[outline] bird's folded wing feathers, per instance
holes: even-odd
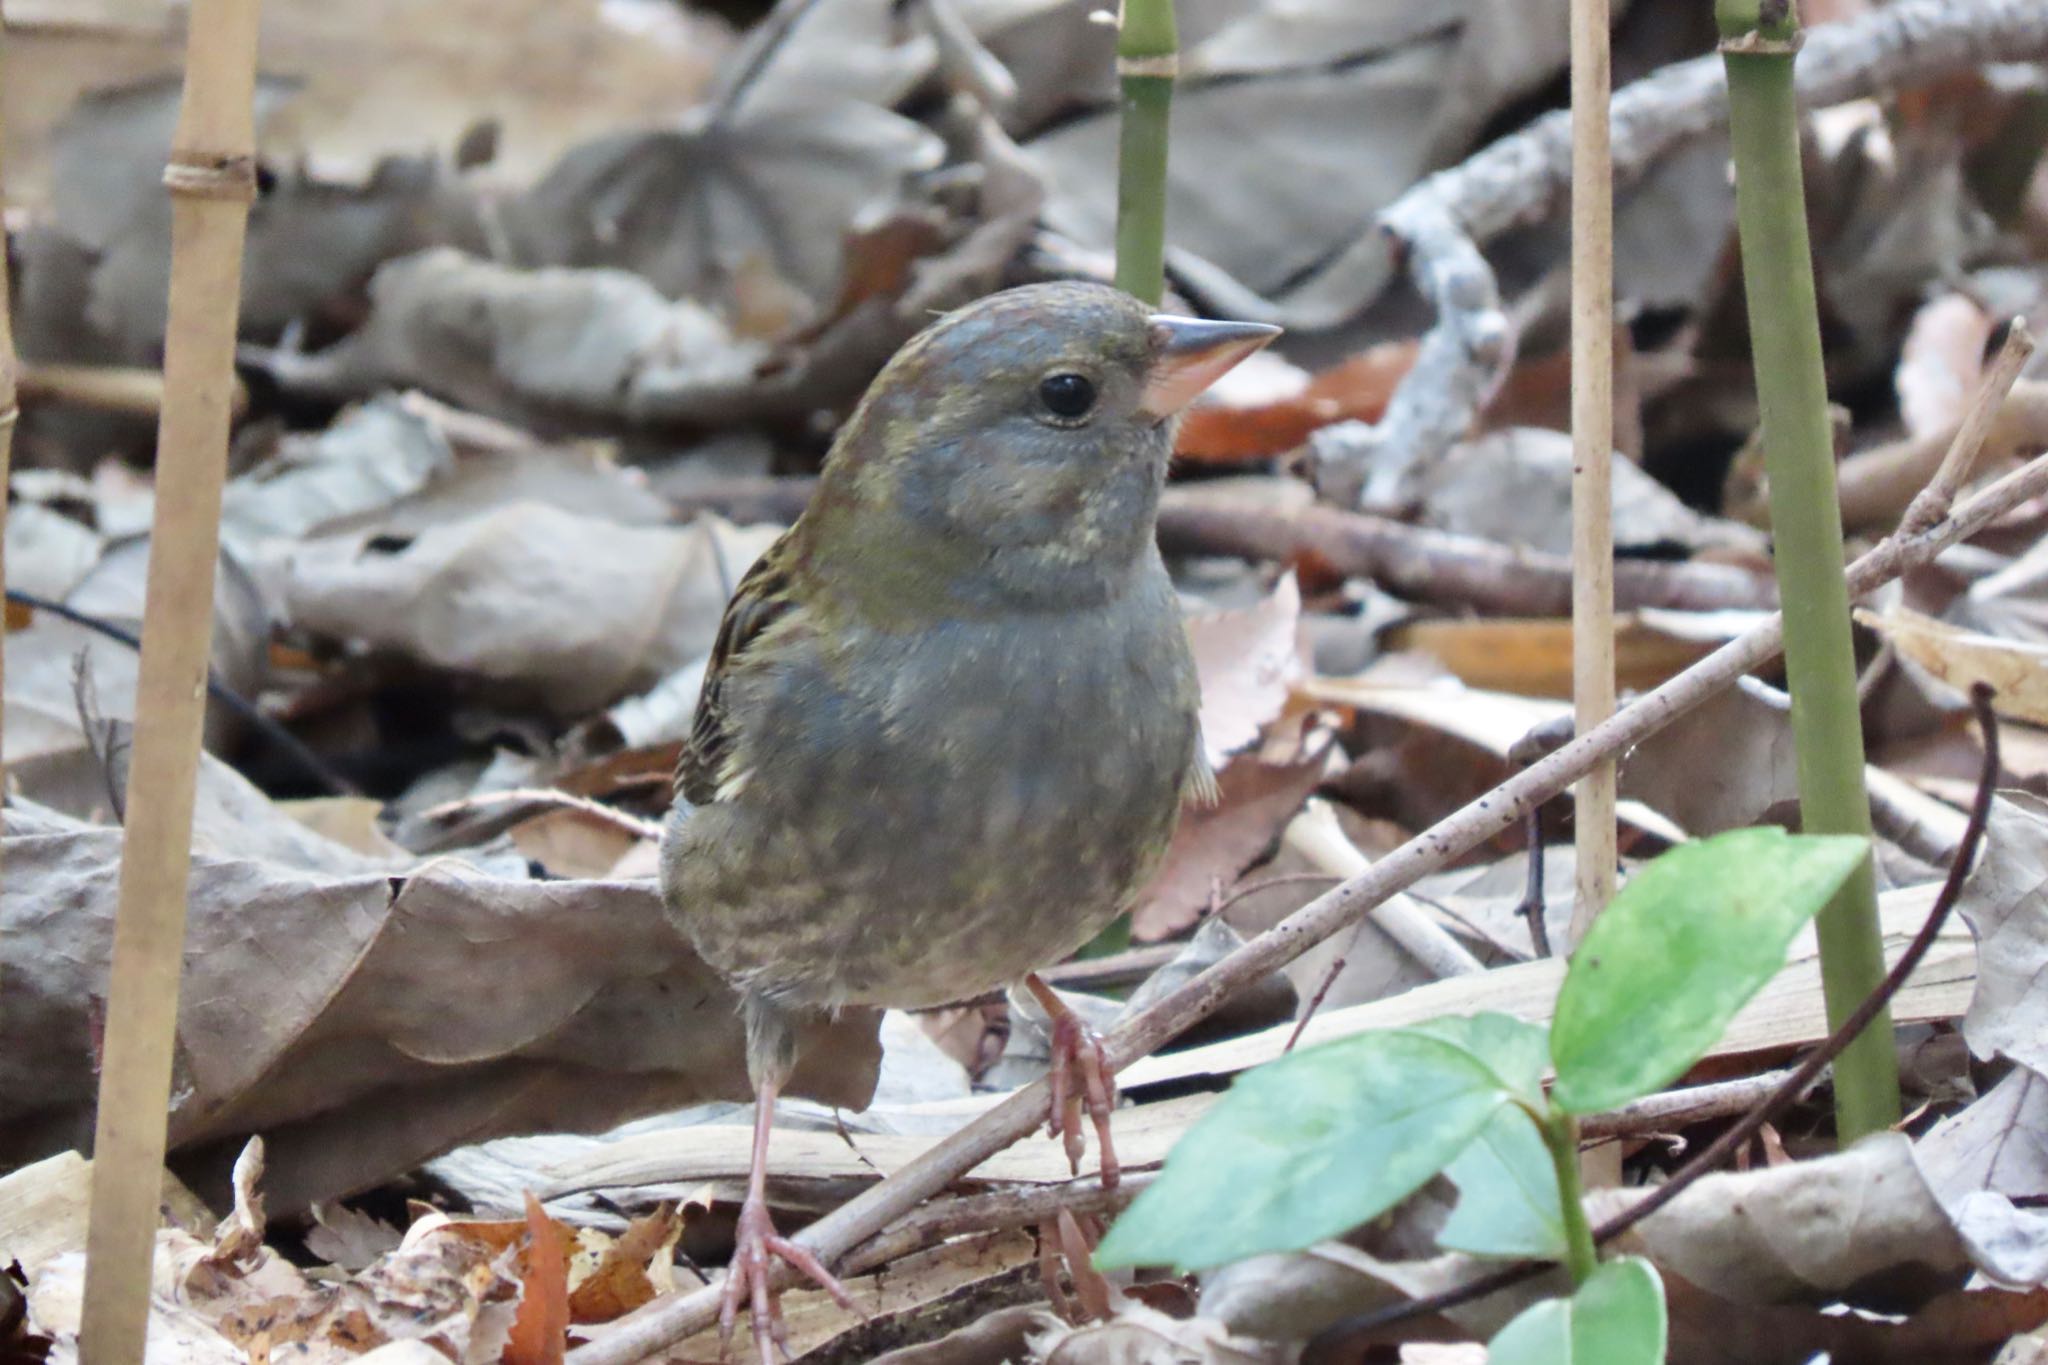
[[[725,610],[708,665],[690,733],[677,764],[674,783],[677,796],[696,807],[714,802],[731,775],[725,771],[732,759],[735,737],[730,727],[722,695],[724,683],[750,647],[774,624],[797,608],[790,591],[794,527],[763,553],[743,576]]]

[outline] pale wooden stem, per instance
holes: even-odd
[[[1573,648],[1576,730],[1586,733],[1613,714],[1615,701],[1612,473],[1614,412],[1613,317],[1612,168],[1608,112],[1610,91],[1608,0],[1572,0],[1570,13],[1572,142],[1571,241],[1571,395],[1573,446]],[[1575,789],[1576,900],[1569,934],[1574,945],[1614,894],[1617,868],[1616,765],[1612,758],[1597,763]]]
[[[1361,874],[1297,911],[1122,1024],[1104,1042],[1113,1069],[1119,1069],[1177,1036],[1243,987],[1270,974],[1379,904],[1519,821],[1534,806],[1557,795],[1598,762],[1637,744],[1778,654],[1782,641],[1782,618],[1775,615],[1701,661],[1382,858]],[[1043,1081],[1017,1091],[886,1179],[805,1229],[797,1238],[829,1264],[1042,1123],[1049,1095]],[[1862,594],[1927,562],[2024,501],[2048,492],[2048,457],[2040,458],[1985,488],[1955,513],[1921,534],[1893,536],[1854,562],[1848,574],[1851,591]],[[610,1325],[604,1336],[569,1353],[566,1365],[629,1365],[708,1325],[716,1316],[720,1293],[715,1286],[657,1300]]]
[[[1399,944],[1423,968],[1437,979],[1485,971],[1485,965],[1431,918],[1421,906],[1405,895],[1394,895],[1377,908],[1371,922]],[[1369,868],[1370,862],[1342,831],[1333,809],[1319,798],[1312,798],[1284,831],[1283,843],[1318,869],[1346,880],[1360,875]]]
[[[7,580],[5,555],[8,491],[10,487],[13,440],[19,416],[17,382],[19,367],[11,326],[11,303],[4,249],[0,250],[0,595],[4,595]],[[4,611],[0,611],[0,734],[4,734],[5,654],[5,633]],[[7,777],[4,746],[0,746],[0,801],[4,801]],[[4,20],[0,20],[0,53],[5,49]],[[4,231],[0,231],[0,247],[4,248]],[[0,205],[4,205],[4,196],[0,196]]]
[[[165,404],[159,424],[155,505],[97,1126],[79,1355],[83,1365],[137,1365],[143,1358],[163,1166],[183,943],[192,815],[212,626],[221,493],[225,475],[244,234],[255,185],[253,111],[257,0],[196,0],[189,21],[184,97],[165,178],[172,196],[172,263],[165,354]]]
[[[32,405],[39,402],[64,403],[140,417],[159,418],[164,398],[164,374],[159,370],[134,367],[39,363],[30,362],[19,367],[20,397]],[[234,387],[233,411],[238,417],[247,406],[247,391],[237,377]]]

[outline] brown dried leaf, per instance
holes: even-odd
[[[1376,1255],[1346,1243],[1324,1242],[1300,1252],[1253,1257],[1203,1274],[1202,1313],[1234,1333],[1277,1341],[1300,1341],[1343,1319],[1452,1288],[1473,1277],[1483,1264],[1461,1253],[1441,1254],[1422,1259],[1396,1258],[1420,1254],[1396,1249],[1404,1241],[1433,1245],[1431,1222],[1443,1218],[1443,1203],[1426,1192],[1389,1212],[1384,1222],[1401,1233]],[[1446,1316],[1476,1336],[1489,1336],[1524,1307],[1564,1287],[1564,1275],[1556,1273],[1449,1311]]]
[[[1028,1358],[1027,1341],[1031,1334],[1057,1325],[1057,1320],[1040,1305],[1018,1305],[989,1312],[937,1340],[899,1348],[876,1357],[870,1365],[1008,1365]]]
[[[1218,884],[1229,885],[1266,850],[1321,780],[1327,755],[1320,750],[1295,762],[1273,764],[1248,755],[1230,764],[1217,776],[1221,795],[1213,805],[1185,808],[1164,862],[1132,911],[1132,936],[1141,943],[1170,937],[1199,918]]]
[[[1980,681],[1995,688],[1993,706],[2000,714],[2037,724],[2048,724],[2048,645],[2007,640],[1958,628],[1902,607],[1882,614],[1858,610],[1856,619],[1884,636],[1900,653],[1955,689],[1965,692]]]
[[[1397,625],[1385,635],[1385,648],[1431,655],[1469,686],[1541,697],[1570,697],[1572,689],[1571,621],[1541,618],[1435,619]],[[1615,668],[1618,686],[1647,691],[1711,652],[1713,642],[1667,633],[1631,614],[1615,621]]]
[[[557,877],[607,878],[625,855],[643,841],[641,833],[626,822],[609,818],[585,806],[562,806],[528,818],[511,827],[507,834],[522,854]]]
[[[528,1239],[521,1258],[521,1301],[501,1358],[504,1365],[562,1365],[570,1319],[565,1242],[573,1241],[573,1232],[547,1217],[537,1199],[529,1192],[526,1196],[526,1227]]]
[[[1192,614],[1186,623],[1201,685],[1200,724],[1208,762],[1219,773],[1227,766],[1231,755],[1254,744],[1266,726],[1282,713],[1294,685],[1305,675],[1305,665],[1299,635],[1301,599],[1298,584],[1291,573],[1283,577],[1271,593],[1250,607]]]
[[[1177,434],[1175,456],[1199,464],[1251,462],[1276,457],[1299,447],[1315,429],[1342,420],[1379,421],[1395,387],[1414,363],[1416,342],[1385,342],[1309,376],[1265,352],[1241,366],[1190,408]]]
[[[570,1320],[575,1323],[599,1323],[613,1320],[651,1300],[659,1292],[649,1274],[649,1266],[657,1257],[666,1257],[682,1232],[683,1222],[675,1204],[663,1203],[652,1213],[632,1220],[625,1232],[604,1249],[595,1267],[574,1286],[568,1301]]]
[[[789,1329],[792,1359],[869,1359],[875,1342],[902,1339],[890,1331],[899,1322],[914,1333],[925,1316],[954,1295],[969,1299],[979,1287],[998,1288],[1012,1284],[1016,1271],[1036,1261],[1033,1237],[1023,1230],[1007,1230],[962,1237],[895,1262],[883,1272],[846,1281],[860,1314],[849,1314],[820,1289],[796,1288],[784,1293],[782,1301]],[[706,1362],[720,1358],[721,1348],[714,1328],[671,1347],[674,1359]]]
[[[409,877],[302,873],[264,862],[202,853],[193,860],[185,982],[180,1001],[178,1098],[169,1116],[171,1144],[185,1162],[219,1180],[249,1131],[268,1135],[270,1205],[279,1216],[377,1182],[464,1141],[543,1128],[598,1128],[663,1107],[749,1095],[740,1019],[730,990],[671,926],[652,883],[500,881],[444,859]],[[0,1086],[0,1160],[23,1162],[89,1132],[94,1095],[89,1023],[110,951],[122,833],[10,808],[0,932],[9,946],[0,1018],[7,1082]],[[855,1107],[867,1101],[878,1060],[872,1012],[824,1025],[805,1041],[799,1083],[816,1097]],[[405,1114],[404,1124],[363,1124],[359,1110],[372,1094],[380,1111]]]

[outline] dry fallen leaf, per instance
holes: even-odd
[[[1961,629],[1901,607],[1881,614],[1858,610],[1855,619],[1878,632],[1904,655],[1942,681],[1964,693],[1980,681],[1994,688],[1993,707],[2002,715],[2038,724],[2048,724],[2048,645],[2004,639]]]
[[[1948,430],[1960,422],[1979,385],[1984,367],[1985,349],[1992,333],[1993,319],[1975,300],[1956,292],[1946,292],[1922,305],[1912,318],[1894,375],[1900,413],[1909,436],[1932,436]]]
[[[2020,1286],[2048,1283],[2048,1214],[2039,1207],[2048,1194],[2048,1080],[2025,1066],[2016,1066],[1996,1087],[1955,1116],[1943,1121],[1916,1144],[1916,1155],[1932,1189],[1948,1209],[1978,1265],[2003,1282]]]
[[[1218,774],[1219,798],[1211,805],[1185,808],[1165,859],[1132,910],[1132,936],[1141,943],[1169,938],[1199,918],[1218,885],[1228,885],[1261,855],[1322,779],[1328,755],[1320,750],[1290,763],[1269,763],[1249,754],[1231,763]]]
[[[602,1127],[664,1107],[748,1095],[740,1017],[730,991],[670,926],[651,882],[504,881],[445,858],[397,879],[380,870],[336,875],[202,852],[193,861],[176,1098],[169,1117],[172,1151],[202,1186],[223,1179],[246,1133],[269,1135],[268,1201],[279,1216],[384,1180],[457,1144],[500,1133]],[[7,943],[8,988],[0,993],[0,1035],[11,1039],[0,1097],[0,1159],[15,1164],[87,1140],[94,1094],[90,1019],[103,984],[113,924],[122,832],[10,807],[0,933]],[[798,1086],[852,1107],[865,1103],[878,1060],[873,1013],[849,1014],[807,1038]],[[372,1095],[380,1112],[404,1112],[406,1124],[364,1124],[361,1105]]]
[[[1200,724],[1208,762],[1215,771],[1222,772],[1233,754],[1251,745],[1285,707],[1292,687],[1304,675],[1305,667],[1299,635],[1301,596],[1293,573],[1283,576],[1272,592],[1250,607],[1191,614],[1186,623],[1201,685]]]
[[[318,637],[341,640],[498,685],[562,717],[576,717],[651,685],[711,649],[728,590],[779,531],[771,528],[735,528],[713,517],[682,527],[623,526],[537,502],[518,502],[398,538],[379,530],[282,547],[265,571],[295,626]]]
[[[1669,1365],[1806,1365],[1820,1358],[1866,1365],[1983,1365],[2006,1339],[2048,1317],[2048,1290],[2016,1294],[1992,1290],[1949,1292],[1933,1298],[1904,1318],[1825,1311],[1805,1306],[1728,1302],[1666,1270],[1663,1274],[1669,1317]]]
[[[1946,1288],[1970,1263],[1969,1251],[1915,1163],[1912,1142],[1897,1133],[1870,1136],[1844,1152],[1802,1162],[1703,1177],[1623,1237],[1627,1247],[1714,1294],[1737,1303],[1823,1303],[1882,1278],[1892,1294]],[[1595,1190],[1587,1202],[1597,1222],[1639,1197],[1633,1190]]]
[[[570,1319],[564,1234],[569,1231],[547,1217],[537,1199],[529,1192],[526,1197],[526,1240],[521,1268],[521,1300],[501,1357],[502,1365],[562,1365]]]
[[[1986,848],[1966,884],[1956,910],[1968,924],[1978,943],[1979,981],[1962,1028],[1974,1054],[1983,1059],[2002,1053],[2040,1073],[2048,1074],[2048,994],[2040,986],[2048,977],[2048,836],[2048,810],[2036,799],[2017,792],[1995,798],[1989,822]]]
[[[1396,386],[1414,363],[1416,342],[1386,342],[1308,376],[1271,353],[1262,352],[1230,373],[1189,408],[1176,437],[1175,456],[1196,464],[1249,462],[1280,456],[1300,446],[1315,429],[1342,420],[1378,421]]]
[[[1384,636],[1384,648],[1430,655],[1469,686],[1543,697],[1570,697],[1572,678],[1572,626],[1568,620],[1540,618],[1437,619],[1396,625]],[[1705,656],[1714,647],[1712,642],[1669,634],[1631,614],[1619,617],[1615,624],[1616,683],[1624,689],[1649,690]]]
[[[683,1221],[674,1203],[663,1203],[652,1213],[632,1220],[624,1233],[604,1248],[598,1260],[571,1289],[568,1306],[570,1321],[581,1324],[609,1322],[653,1299],[660,1290],[649,1272],[652,1265],[665,1263],[683,1228]]]

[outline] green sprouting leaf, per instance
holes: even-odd
[[[1456,1184],[1460,1193],[1455,1209],[1436,1239],[1441,1248],[1494,1257],[1564,1259],[1566,1239],[1560,1213],[1560,1192],[1552,1159],[1534,1120],[1518,1104],[1501,1107],[1478,1136],[1445,1169],[1445,1175]]]
[[[1487,1346],[1487,1365],[1662,1365],[1666,1352],[1666,1309],[1660,1278],[1648,1261],[1632,1257],[1602,1263],[1570,1299],[1550,1299],[1534,1305],[1507,1323]]]
[[[1437,1173],[1473,1139],[1500,1107],[1511,1102],[1510,1092],[1490,1067],[1461,1047],[1420,1031],[1402,1029],[1364,1033],[1303,1050],[1249,1072],[1177,1143],[1161,1175],[1114,1224],[1095,1257],[1098,1266],[1169,1265],[1186,1272],[1264,1253],[1294,1250],[1336,1236],[1379,1215]]]
[[[1603,1111],[1656,1091],[1682,1074],[1720,1037],[1729,1020],[1783,965],[1787,946],[1798,929],[1824,906],[1868,853],[1865,839],[1849,836],[1794,836],[1772,827],[1734,831],[1668,851],[1631,879],[1597,920],[1575,952],[1558,996],[1549,1039],[1556,1072],[1552,1101],[1569,1114]]]
[[[1462,1048],[1491,1069],[1509,1091],[1536,1110],[1544,1107],[1543,1077],[1550,1065],[1547,1032],[1541,1027],[1499,1012],[1483,1012],[1468,1016],[1449,1016],[1405,1026],[1406,1031],[1426,1034]]]

